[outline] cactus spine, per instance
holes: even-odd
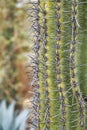
[[[85,102],[84,95],[86,98],[87,90],[85,89],[86,85],[86,80],[84,75],[86,69],[86,66],[82,67],[82,71],[81,69],[81,65],[80,67],[79,64],[86,64],[85,60],[84,59],[80,60],[81,52],[83,51],[83,47],[82,46],[84,41],[84,46],[86,46],[86,40],[84,33],[81,31],[84,31],[84,19],[82,22],[80,15],[81,11],[83,15],[83,8],[85,8],[84,2],[76,0],[69,0],[71,1],[63,0],[38,0],[37,2],[33,2],[32,6],[32,10],[34,10],[34,19],[32,24],[34,29],[34,49],[33,47],[34,53],[33,67],[34,71],[33,81],[34,91],[33,110],[34,116],[33,121],[32,121],[35,127],[35,130],[86,130],[86,122],[87,120],[85,115],[87,114],[86,106],[87,106]],[[86,52],[84,48],[84,57],[86,57]],[[82,30],[80,30],[80,25],[78,24],[81,24]],[[81,83],[80,84],[81,79],[85,81]],[[80,45],[77,43],[81,42]],[[85,15],[82,17],[86,17]]]
[[[71,79],[71,83],[74,94],[77,99],[78,108],[77,108],[79,111],[79,122],[80,124],[76,126],[80,129],[82,128],[80,127],[84,127],[84,111],[85,113],[84,108],[84,102],[82,98],[82,96],[80,90],[79,84],[78,84],[76,71],[77,71],[76,65],[77,55],[76,49],[77,43],[77,37],[78,25],[79,27],[78,22],[78,18],[77,20],[78,11],[77,13],[78,7],[78,0],[72,0],[72,40],[70,50],[70,65]]]

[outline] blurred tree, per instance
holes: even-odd
[[[26,16],[23,8],[24,8],[22,3],[18,3],[17,0],[0,0],[0,100],[2,100],[4,98],[9,102],[13,100],[16,100],[17,102],[21,101],[22,97],[24,97],[29,88],[27,84],[25,71],[24,68],[25,59],[24,54],[25,53],[29,51],[29,47],[27,35],[26,33],[27,33],[24,22]]]

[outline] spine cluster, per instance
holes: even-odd
[[[76,62],[77,58],[75,57],[77,56],[76,52],[77,54],[76,50],[77,52],[76,48],[77,44],[77,40],[78,26],[79,26],[78,23],[77,15],[78,1],[76,0],[72,0],[72,40],[70,50],[70,66],[71,78],[71,82],[72,88],[74,92],[76,99],[77,97],[77,102],[79,103],[77,103],[79,107],[78,108],[79,113],[80,127],[84,127],[84,102],[82,98],[82,96],[80,90],[79,83],[78,83],[76,71],[77,71]]]
[[[32,47],[33,53],[34,53],[34,57],[32,59],[33,77],[33,80],[32,85],[34,88],[34,95],[32,103],[33,104],[33,108],[32,112],[33,110],[33,114],[32,118],[34,118],[30,120],[32,120],[32,124],[35,129],[36,127],[36,130],[39,130],[40,128],[40,98],[39,87],[40,89],[39,80],[39,61],[40,63],[39,58],[39,54],[40,40],[41,40],[40,37],[40,28],[39,19],[40,21],[39,16],[39,5],[40,7],[39,0],[37,3],[33,3],[32,7],[30,11],[34,16],[34,20],[32,22],[32,26],[34,33],[33,35],[34,39],[33,38],[34,43],[34,47]]]
[[[61,68],[62,70],[62,63],[61,65],[63,57],[61,57],[62,40],[60,39],[62,39],[61,36],[62,38],[61,34],[62,22],[61,24],[62,18],[61,19],[62,15],[62,11],[61,2],[59,2],[61,1],[57,2],[57,8],[56,6],[57,10],[57,16],[56,14],[57,18],[57,37],[56,52],[56,63],[57,71],[56,69],[57,73],[57,81],[59,93],[60,100],[60,104],[61,118],[62,123],[61,128],[62,130],[66,130],[67,124],[67,119],[68,121],[67,114],[67,107],[66,109],[67,105],[67,97],[65,95],[65,89],[64,91],[65,87],[64,89],[65,86],[63,84],[63,76]]]
[[[41,18],[39,22],[41,27],[41,34],[40,32],[41,39],[40,43],[39,56],[40,63],[39,66],[40,71],[39,72],[39,77],[40,83],[39,81],[40,86],[43,86],[39,88],[41,89],[39,89],[40,95],[40,99],[42,102],[40,104],[40,114],[41,112],[40,121],[40,129],[50,129],[50,124],[49,126],[50,122],[50,114],[49,107],[50,109],[49,102],[49,98],[48,85],[47,78],[48,80],[47,68],[48,70],[47,65],[46,63],[48,59],[46,55],[47,51],[46,47],[47,43],[47,26],[46,13],[45,6],[45,2],[43,0],[41,1],[40,2],[40,8],[41,12],[39,13],[39,17]]]

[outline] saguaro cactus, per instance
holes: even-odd
[[[86,40],[87,42],[86,35],[87,31],[86,24],[86,12],[87,0],[84,1],[82,0],[39,0],[38,1],[30,2],[31,8],[29,8],[30,16],[33,16],[32,20],[32,24],[34,45],[32,49],[34,52],[32,57],[33,79],[32,86],[34,87],[33,110],[33,116],[32,123],[36,130],[87,130],[87,111],[86,107],[87,85],[86,78],[87,58],[86,54],[87,52],[86,47],[87,49]]]

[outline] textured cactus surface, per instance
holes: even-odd
[[[34,44],[32,48],[33,52],[32,61],[33,75],[33,79],[32,86],[34,87],[33,110],[33,114],[32,123],[35,130],[87,130],[87,0],[38,0],[33,2],[29,2],[30,6],[29,12],[31,17],[32,22],[32,26],[33,32],[32,32]]]

